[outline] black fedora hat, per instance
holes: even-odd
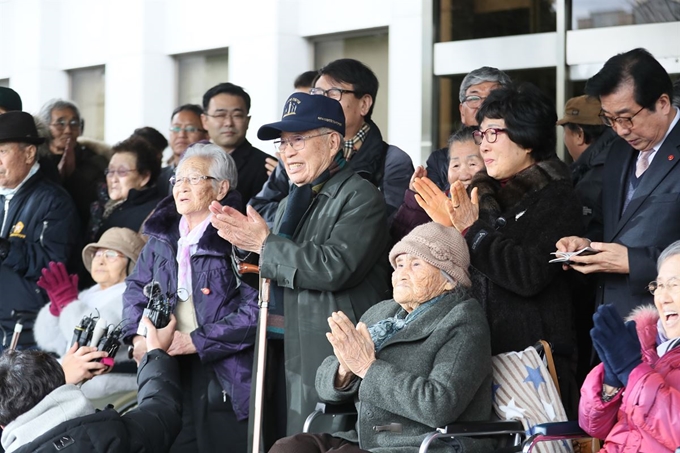
[[[0,143],[12,142],[33,144],[38,145],[44,143],[45,139],[39,136],[35,124],[33,116],[28,113],[19,111],[11,111],[0,115]]]
[[[0,86],[0,107],[5,111],[22,111],[22,102],[20,97],[18,93],[11,88],[5,87]]]

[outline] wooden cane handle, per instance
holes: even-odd
[[[238,273],[242,275],[244,274],[255,273],[259,273],[259,266],[252,264],[241,262],[239,263],[238,264]]]

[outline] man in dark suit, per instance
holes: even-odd
[[[603,181],[603,212],[604,230],[603,237],[584,238],[566,237],[557,242],[557,249],[563,251],[576,251],[589,245],[600,252],[594,255],[572,257],[571,268],[585,274],[600,273],[598,289],[598,303],[613,303],[621,315],[626,316],[636,306],[654,301],[646,286],[656,277],[656,260],[665,247],[680,238],[680,131],[680,110],[671,104],[672,84],[669,75],[654,57],[644,49],[635,49],[610,58],[601,70],[587,82],[586,93],[599,98],[603,107],[600,116],[604,124],[613,128],[620,137],[614,141],[604,168]]]

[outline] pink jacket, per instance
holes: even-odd
[[[630,318],[636,321],[638,335],[641,343],[643,363],[636,367],[630,374],[627,387],[608,403],[602,402],[601,395],[603,376],[603,364],[599,365],[590,372],[581,389],[581,397],[579,409],[579,424],[591,436],[605,440],[601,453],[636,452],[654,453],[673,452],[680,444],[680,348],[675,348],[659,358],[656,351],[656,343],[658,312],[652,305],[634,310]]]

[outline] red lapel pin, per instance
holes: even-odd
[[[209,295],[211,291],[210,290],[209,288],[202,288],[201,291],[204,295]]]
[[[669,161],[673,161],[674,159],[674,155],[669,155],[668,158]]]

